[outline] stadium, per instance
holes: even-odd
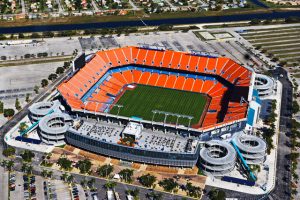
[[[55,101],[31,106],[30,110],[33,121],[38,124],[40,133],[45,144],[60,145],[65,142],[76,147],[100,154],[132,162],[179,167],[192,167],[203,160],[202,166],[211,174],[222,175],[227,173],[233,169],[237,156],[248,155],[261,156],[254,162],[259,163],[264,162],[265,152],[266,147],[264,141],[260,139],[255,152],[251,152],[253,148],[247,148],[248,142],[237,142],[238,146],[231,146],[229,141],[215,141],[230,137],[237,141],[239,137],[231,137],[238,133],[250,133],[257,120],[260,108],[260,102],[257,91],[253,89],[255,81],[255,72],[250,68],[243,66],[228,58],[210,55],[199,52],[180,52],[147,46],[140,47],[129,47],[100,51],[90,56],[86,60],[79,62],[80,57],[74,61],[72,73],[57,88],[58,94]],[[256,143],[256,136],[252,136],[250,144]],[[235,148],[241,148],[243,154],[234,152]],[[215,156],[217,153],[220,159]]]

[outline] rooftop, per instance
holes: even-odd
[[[157,132],[153,132],[147,129],[143,129],[141,133],[141,137],[135,142],[134,148],[145,149],[145,150],[166,152],[175,153],[194,153],[198,144],[197,141],[169,133]],[[117,145],[121,138],[121,134],[124,128],[115,124],[110,124],[103,122],[81,121],[80,125],[76,127],[72,127],[72,130],[76,132],[81,135],[82,135],[98,140],[106,142],[115,144]]]

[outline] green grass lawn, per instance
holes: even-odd
[[[134,116],[142,118],[145,120],[152,120],[153,115],[152,110],[156,110],[175,113],[179,114],[192,116],[194,117],[191,121],[192,125],[198,123],[203,112],[208,99],[202,94],[198,93],[175,90],[164,88],[141,85],[139,85],[133,90],[127,90],[118,101],[117,104],[124,106],[120,110],[119,115],[130,117]],[[164,114],[156,114],[154,120],[154,121],[163,122],[164,118]],[[178,124],[185,125],[187,126],[190,120],[181,118],[178,120]],[[176,117],[168,116],[166,122],[176,124]],[[109,112],[116,115],[119,108],[115,107]]]

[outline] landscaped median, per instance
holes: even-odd
[[[158,191],[170,193],[181,196],[185,196],[198,199],[200,197],[205,186],[206,176],[197,175],[198,169],[180,169],[161,166],[150,166],[137,163],[130,163],[118,160],[109,158],[88,152],[66,145],[64,149],[60,148],[55,148],[49,158],[49,153],[45,158],[47,159],[46,163],[53,163],[51,167],[44,167],[48,169],[63,171],[70,174],[80,174],[89,176],[95,178],[99,178],[111,181],[119,182],[149,189],[154,189]]]

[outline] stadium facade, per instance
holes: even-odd
[[[56,139],[59,145],[63,138],[67,143],[89,151],[124,160],[161,165],[185,167],[193,167],[199,159],[203,161],[202,165],[209,173],[224,174],[232,170],[236,159],[236,155],[229,143],[225,145],[223,141],[215,142],[208,142],[225,134],[233,135],[239,132],[251,132],[258,119],[260,103],[257,93],[254,89],[255,73],[252,69],[240,65],[229,58],[208,56],[197,53],[176,52],[170,50],[139,47],[126,47],[104,51],[99,51],[82,67],[74,67],[75,71],[62,83],[58,86],[59,98],[65,110],[61,111],[61,115],[68,113],[71,117],[67,118],[47,114],[53,105],[43,106],[37,105],[30,109],[30,115],[39,117],[30,117],[33,121],[45,115],[39,122],[41,135],[48,144],[55,144],[46,139]],[[161,111],[165,116],[164,120],[154,120],[155,112],[152,119],[144,119],[140,116],[124,116],[110,113],[112,108],[122,109],[122,105],[118,105],[118,100],[126,90],[131,89],[136,85],[145,85],[204,94],[208,96],[209,102],[199,123],[186,125],[178,123],[170,123],[165,119],[173,113]],[[241,144],[240,149],[245,151],[245,155],[250,159],[259,155],[264,152],[249,152]],[[212,148],[218,149],[219,159],[207,156]],[[126,128],[133,131],[131,135],[125,138],[123,133]],[[179,115],[175,113],[173,117],[185,117],[190,120],[190,116]],[[139,126],[143,127],[139,132],[135,131]],[[130,129],[130,125],[134,124],[135,129]],[[263,161],[264,156],[255,160]],[[225,148],[227,155],[221,154]],[[58,129],[55,131],[49,130],[53,127]],[[260,147],[265,147],[260,142]],[[222,159],[227,161],[222,163]],[[258,144],[254,142],[250,144]]]

